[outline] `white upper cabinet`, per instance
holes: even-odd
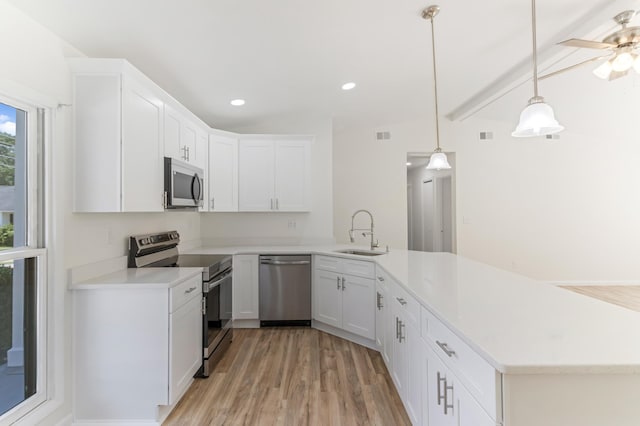
[[[208,162],[209,176],[208,182],[209,188],[209,201],[204,203],[209,207],[209,211],[222,212],[231,212],[238,211],[238,140],[234,137],[223,136],[212,133],[209,137],[209,164]]]
[[[163,210],[163,164],[162,160],[163,138],[163,101],[158,89],[142,74],[123,60],[74,59],[69,61],[73,73],[74,97],[74,212],[150,212]]]
[[[207,162],[207,156],[203,153],[199,156],[197,147],[199,135],[205,132],[186,118],[175,109],[165,104],[164,111],[164,156],[169,157],[202,167]]]
[[[252,137],[242,138],[239,143],[239,211],[309,211],[311,138],[303,137],[297,138],[272,136],[274,137]]]

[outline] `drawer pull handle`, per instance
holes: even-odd
[[[183,293],[188,294],[194,291],[194,289],[195,291],[197,287],[192,287],[190,288]]]
[[[337,289],[340,290],[340,277],[336,277],[337,279]]]
[[[404,325],[403,321],[399,321],[399,337],[398,339],[401,344],[406,338],[406,337],[403,332],[404,327],[405,329],[405,323]]]
[[[436,340],[436,344],[443,350],[448,357],[451,357],[455,355],[457,353],[456,352],[448,347],[447,343],[444,343]]]
[[[377,306],[378,310],[382,310],[381,309],[384,305],[382,303],[383,296],[378,292],[376,292],[377,294]]]
[[[384,282],[385,281],[383,277],[381,276],[379,276],[377,277],[380,282]]]
[[[396,318],[396,339],[400,340],[399,339],[400,332],[399,329],[399,320],[397,316]]]
[[[399,303],[403,306],[405,306],[407,303],[405,299],[401,298],[396,298]]]

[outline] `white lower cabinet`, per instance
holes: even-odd
[[[198,274],[170,288],[157,288],[132,285],[94,288],[73,291],[74,387],[74,419],[76,423],[114,423],[135,421],[150,424],[159,420],[159,406],[173,406],[188,387],[202,362],[202,314],[201,310],[202,292],[202,276]]]
[[[386,365],[389,366],[391,358],[392,343],[391,339],[387,339],[387,330],[388,324],[391,324],[390,315],[390,305],[388,305],[388,291],[386,286],[379,281],[380,277],[379,275],[376,284],[376,346],[380,352]]]
[[[454,374],[440,359],[433,350],[427,348],[425,386],[426,393],[424,406],[426,407],[425,413],[428,417],[428,425],[443,426],[496,426],[496,422],[486,413]]]
[[[259,255],[234,255],[233,260],[232,292],[233,316],[233,320],[255,320],[259,319]]]
[[[335,257],[321,256],[316,256],[314,262],[313,299],[314,303],[313,316],[315,320],[366,338],[372,340],[376,339],[375,296],[375,283],[373,277],[373,264],[369,262],[357,261]]]

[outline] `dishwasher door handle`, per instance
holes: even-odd
[[[297,261],[279,261],[266,259],[260,261],[261,264],[272,265],[309,265],[311,261],[303,261],[305,260]]]

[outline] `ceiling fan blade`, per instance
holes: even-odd
[[[606,43],[588,40],[578,39],[573,38],[563,41],[557,44],[572,47],[582,48],[603,49],[614,48],[618,46],[610,43]]]
[[[608,78],[608,81],[611,81],[616,79],[627,75],[629,71],[630,70],[620,71],[622,72],[613,71],[611,72]]]
[[[611,55],[600,55],[602,56],[595,57],[578,63],[544,75],[539,77],[538,80],[542,80],[565,72],[596,61],[608,58]]]

